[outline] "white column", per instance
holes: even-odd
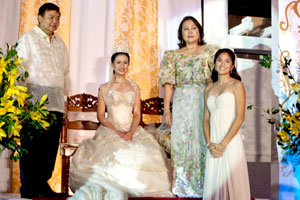
[[[223,47],[227,46],[228,24],[228,1],[226,0],[203,0],[204,2],[204,27],[205,41],[209,44],[215,44],[220,46]]]
[[[3,50],[7,49],[6,48],[6,44],[7,42],[10,46],[16,43],[18,39],[19,26],[20,12],[20,0],[0,0],[0,47]]]

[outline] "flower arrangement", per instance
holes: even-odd
[[[281,116],[280,127],[279,131],[277,133],[277,137],[276,137],[278,145],[279,145],[285,150],[288,155],[296,155],[296,156],[300,154],[300,92],[300,79],[296,80],[291,72],[290,67],[291,59],[284,58],[284,62],[282,74],[289,80],[290,80],[291,84],[289,84],[289,93],[287,97],[283,102],[284,103],[279,104],[280,112]],[[285,106],[288,101],[290,106]]]
[[[284,57],[284,61],[282,64],[282,68],[281,72],[286,80],[288,87],[288,93],[284,101],[279,104],[279,108],[275,108],[263,110],[268,116],[268,123],[277,125],[277,133],[276,137],[277,143],[285,152],[285,156],[300,156],[300,79],[296,80],[290,69],[291,59]],[[270,56],[264,56],[262,61],[259,63],[266,68],[270,68],[272,60]],[[280,115],[280,120],[278,120],[274,117],[278,112]],[[251,105],[246,108],[250,110],[254,107]],[[300,159],[295,159],[300,163]],[[284,156],[283,160],[284,162],[286,158]]]
[[[12,151],[10,159],[15,161],[28,151],[22,147],[20,143],[20,139],[30,139],[35,136],[21,131],[23,126],[32,127],[36,129],[45,129],[50,126],[46,119],[49,112],[45,106],[48,102],[47,95],[43,96],[40,101],[35,102],[31,102],[32,95],[28,93],[27,88],[21,85],[21,81],[25,83],[25,78],[27,78],[29,74],[25,71],[23,77],[22,73],[24,70],[23,66],[21,65],[22,59],[18,58],[17,52],[16,50],[17,44],[10,46],[7,45],[7,51],[5,56],[0,47],[0,152],[5,148],[6,148]]]

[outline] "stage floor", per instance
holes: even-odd
[[[202,199],[194,198],[179,198],[181,197],[166,198],[142,197],[129,197],[129,200],[188,200],[186,199],[195,200],[200,200]],[[25,198],[21,198],[20,194],[4,193],[0,193],[0,200],[29,200]],[[51,200],[64,200],[67,198],[51,198]],[[50,198],[35,198],[32,200],[45,200]],[[263,199],[253,198],[250,200],[269,200],[267,199]]]

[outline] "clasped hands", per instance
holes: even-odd
[[[219,144],[214,143],[210,142],[209,142],[207,146],[210,151],[210,152],[214,158],[217,158],[222,157],[224,152],[225,152],[226,146],[221,143]]]
[[[123,139],[127,141],[131,141],[133,137],[133,132],[129,131],[122,132],[122,131],[117,130],[115,131],[117,135],[118,135]]]

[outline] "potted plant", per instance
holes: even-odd
[[[16,50],[17,44],[10,46],[7,45],[7,51],[5,55],[0,47],[0,153],[5,148],[11,150],[11,154],[10,159],[15,161],[28,151],[22,147],[20,143],[20,139],[30,139],[35,136],[21,131],[24,126],[31,126],[37,129],[45,129],[50,126],[46,119],[49,112],[45,106],[48,102],[47,95],[43,96],[40,101],[33,102],[30,100],[32,96],[28,91],[26,87],[21,85],[29,75],[26,71],[25,73],[22,64],[21,66],[22,59],[19,58]]]
[[[275,108],[263,110],[267,116],[268,123],[275,125],[277,131],[276,136],[276,140],[277,144],[283,152],[282,160],[278,160],[285,166],[285,170],[288,170],[290,165],[292,168],[287,172],[283,172],[288,175],[291,171],[295,174],[294,176],[300,184],[300,176],[297,174],[300,174],[300,79],[297,80],[291,70],[291,65],[292,59],[285,57],[283,59],[281,72],[287,83],[288,89],[285,99],[278,105],[278,108]],[[264,56],[262,60],[261,65],[266,68],[270,68],[272,60],[270,56]],[[246,108],[250,110],[254,107],[251,105]],[[274,117],[279,114],[279,117]]]

